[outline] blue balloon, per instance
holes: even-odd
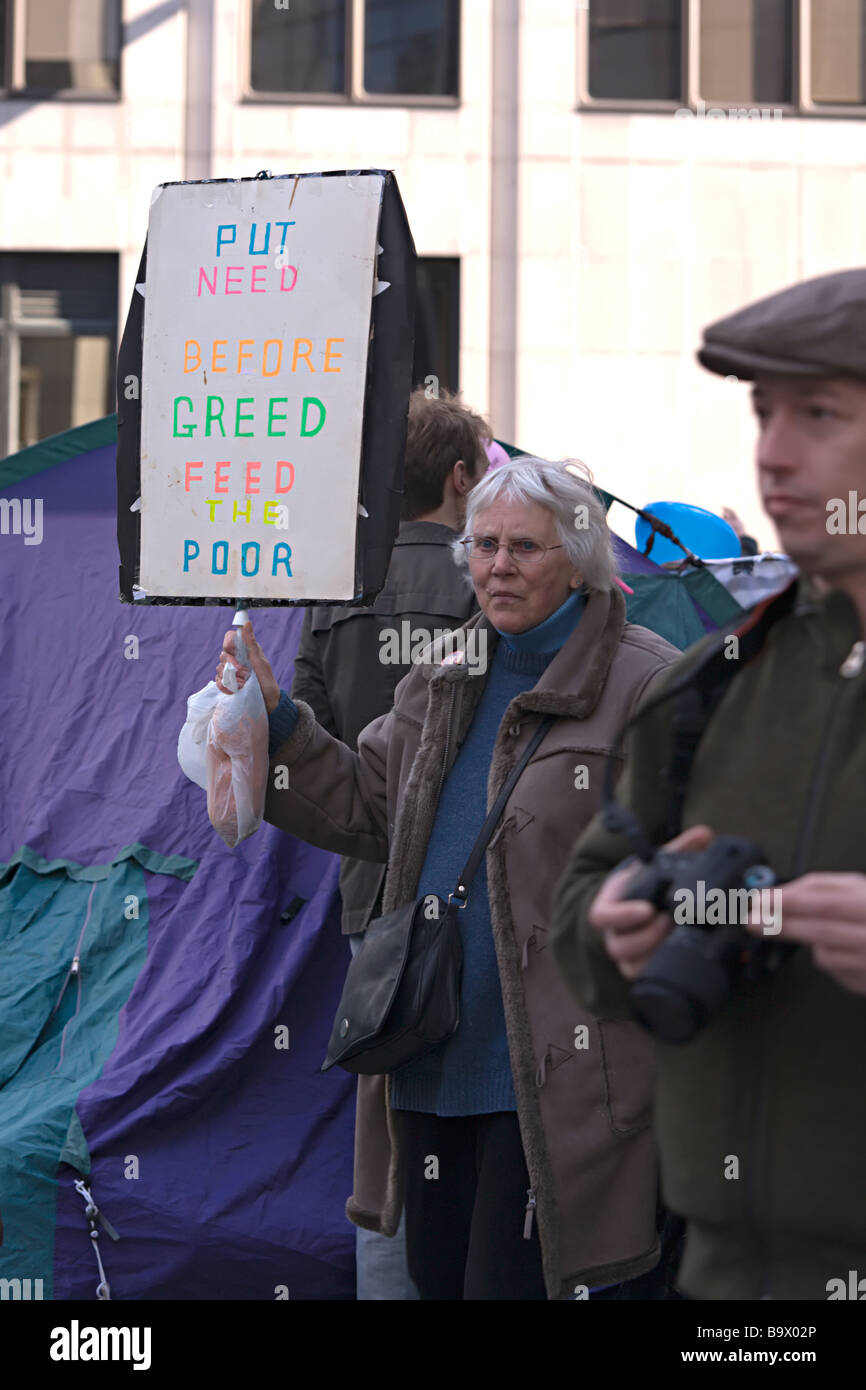
[[[705,560],[723,559],[741,556],[741,547],[739,537],[730,525],[720,517],[700,507],[678,502],[662,501],[648,504],[643,508],[668,525],[681,542],[698,557]],[[686,559],[684,551],[657,533],[648,558],[658,564]],[[652,528],[643,518],[638,517],[635,526],[636,547],[642,554]]]

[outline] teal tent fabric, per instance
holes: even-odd
[[[0,461],[0,489],[4,489],[67,460],[88,452],[117,442],[117,417],[115,413],[102,418],[49,437]]]
[[[715,576],[706,568],[695,569],[689,568],[683,573],[681,581],[693,600],[701,606],[718,626],[726,624],[746,611]]]
[[[630,622],[649,628],[683,651],[706,634],[705,628],[681,580],[671,574],[649,575],[637,574],[624,575],[625,581],[635,592],[627,597],[627,615]]]
[[[120,1012],[146,959],[149,918],[148,875],[161,872],[187,881],[195,871],[195,862],[178,856],[161,856],[138,845],[125,848],[111,864],[85,866],[69,861],[44,859],[25,847],[8,863],[0,866],[0,1133],[0,1202],[6,1234],[0,1252],[0,1279],[30,1281],[46,1300],[52,1297],[57,1169],[61,1158],[86,1174],[89,1169],[88,1147],[73,1109],[80,1091],[96,1079],[115,1044]],[[86,951],[86,971],[70,972],[76,955]]]

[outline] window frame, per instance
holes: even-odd
[[[812,7],[816,0],[799,0],[798,12],[799,32],[795,41],[794,65],[799,83],[799,91],[804,94],[800,101],[800,114],[816,117],[826,117],[832,119],[861,118],[866,116],[866,97],[863,102],[846,104],[818,102],[813,99],[811,94],[812,22]]]
[[[81,336],[107,336],[110,341],[109,362],[115,364],[118,345],[116,319],[85,319],[80,317],[26,318],[20,313],[21,286],[11,281],[2,281],[0,285],[0,458],[20,450],[19,399],[22,337],[47,337],[71,339]],[[108,384],[110,389],[114,374],[113,368]]]
[[[453,348],[454,383],[444,382],[435,372],[425,371],[424,377],[417,381],[413,381],[413,386],[422,385],[426,387],[428,374],[436,376],[438,385],[444,385],[446,390],[459,393],[461,386],[461,374],[460,365],[462,333],[463,291],[464,284],[462,256],[448,253],[416,256],[416,282],[417,280],[417,265],[423,264],[428,267],[431,262],[447,262],[454,267],[454,282],[449,288],[455,297],[448,307],[454,310],[451,326],[454,341],[446,346],[446,353]],[[412,365],[413,379],[415,363],[413,350],[413,361]]]
[[[675,112],[685,104],[682,94],[684,84],[691,91],[690,75],[696,55],[698,29],[692,25],[691,0],[680,0],[681,36],[680,71],[681,99],[593,97],[589,91],[590,33],[590,0],[578,0],[578,88],[577,109],[582,110],[642,112],[655,113]],[[695,45],[695,53],[690,52]]]
[[[462,32],[463,20],[463,0],[459,0],[457,59],[457,96],[368,93],[363,86],[364,73],[365,0],[346,0],[346,80],[343,92],[266,92],[252,89],[251,82],[252,36],[252,0],[243,0],[241,15],[242,31],[238,51],[240,70],[239,86],[242,105],[315,105],[409,107],[455,110],[462,105],[463,56]]]
[[[124,41],[125,29],[122,0],[116,0],[118,58],[117,87],[110,92],[73,88],[52,89],[25,85],[26,57],[23,37],[26,31],[26,7],[30,0],[7,0],[5,41],[6,51],[6,71],[0,71],[0,101],[45,101],[117,103],[123,101],[124,57]]]
[[[589,94],[589,50],[590,46],[589,9],[592,0],[579,0],[577,34],[577,93],[576,110],[582,112],[620,112],[662,114],[687,109],[696,113],[699,101],[704,101],[704,109],[729,112],[742,109],[744,102],[702,99],[700,73],[700,38],[701,0],[680,0],[682,38],[681,67],[681,97],[680,101],[661,99],[598,98]],[[818,102],[811,97],[811,48],[813,0],[794,0],[792,31],[792,92],[790,102],[755,102],[756,109],[779,112],[786,116],[838,119],[856,119],[866,117],[866,102],[845,104]]]

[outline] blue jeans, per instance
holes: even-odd
[[[410,1301],[419,1299],[418,1292],[408,1274],[406,1249],[404,1212],[396,1235],[392,1238],[361,1228],[356,1228],[356,1297],[358,1301]]]
[[[356,1228],[356,1297],[358,1301],[417,1301],[420,1297],[408,1273],[406,1248],[404,1211],[396,1235],[392,1238],[361,1228]],[[362,932],[349,935],[349,943],[353,956],[357,954],[364,936]]]

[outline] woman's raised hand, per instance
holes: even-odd
[[[242,630],[242,636],[249,658],[250,665],[258,680],[268,714],[272,713],[279,701],[280,689],[269,663],[254,635],[252,623],[248,620]],[[230,629],[225,635],[215,678],[218,689],[225,694],[234,693],[223,684],[223,675],[227,665],[234,666],[238,688],[243,686],[250,674],[250,667],[238,664],[235,652],[235,635],[238,629]]]

